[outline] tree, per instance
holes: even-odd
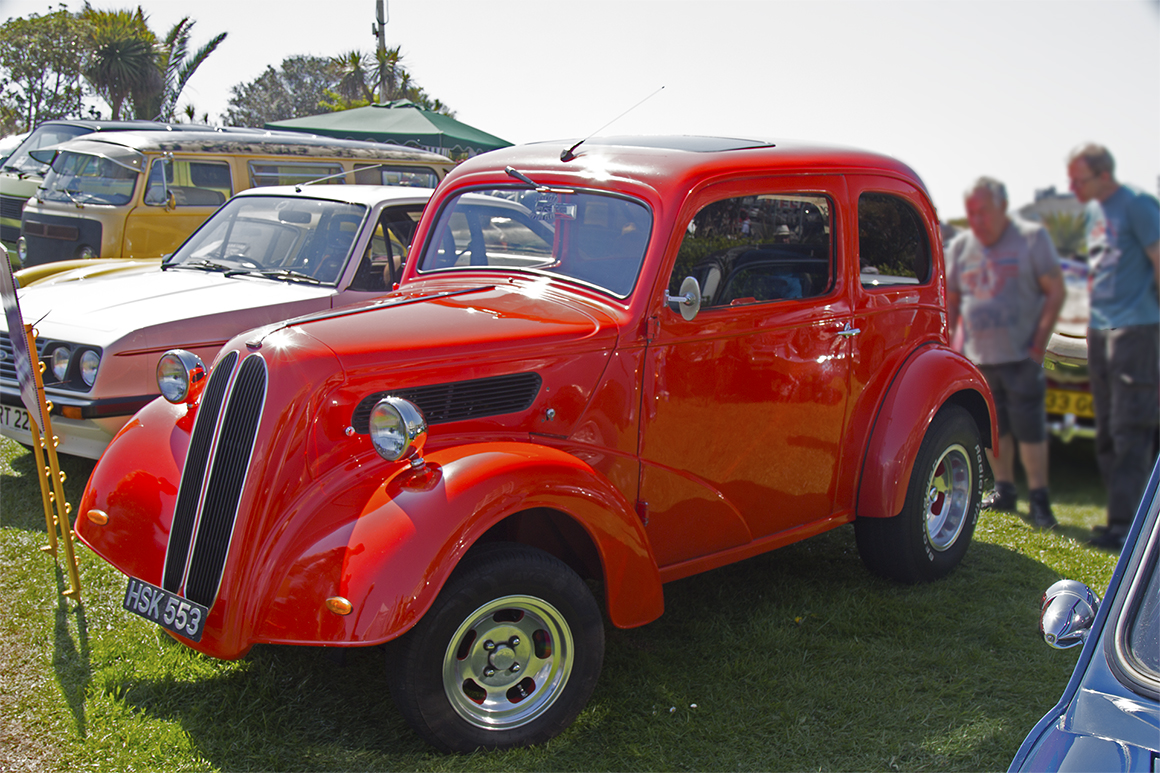
[[[77,18],[62,5],[59,10],[44,16],[32,14],[27,18],[13,18],[0,26],[0,129],[4,132],[27,130],[44,120],[78,116],[82,114],[83,84],[81,78],[80,64],[85,43],[83,27]]]
[[[368,104],[373,101],[374,97],[369,79],[373,74],[366,69],[367,59],[362,53],[353,50],[331,60],[341,77],[333,90],[344,99],[350,101],[364,100]]]
[[[162,73],[162,90],[149,95],[141,105],[136,105],[136,117],[141,118],[168,121],[173,121],[176,117],[178,99],[187,82],[206,59],[227,38],[227,32],[220,33],[190,56],[189,51],[189,42],[195,22],[186,17],[175,24],[168,33],[158,53],[158,64]]]
[[[253,82],[232,86],[228,110],[221,118],[227,125],[260,127],[269,122],[315,114],[321,111],[320,105],[326,98],[326,92],[336,86],[341,76],[330,58],[298,55],[286,58],[278,69],[270,66]]]
[[[285,59],[279,69],[269,67],[256,81],[231,87],[230,105],[222,119],[227,125],[260,127],[266,123],[368,105],[374,101],[376,89],[381,81],[385,81],[388,93],[379,95],[380,101],[407,99],[424,108],[454,117],[454,112],[437,99],[433,99],[415,83],[401,63],[402,57],[400,47],[386,50],[374,58],[356,51],[347,52],[333,58],[298,56]]]
[[[164,79],[160,68],[155,36],[148,28],[145,15],[139,6],[136,11],[106,11],[96,10],[86,3],[80,18],[87,24],[90,53],[83,69],[83,74],[96,93],[110,105],[112,120],[120,120],[122,107],[128,98],[137,104],[146,104],[164,89]]]

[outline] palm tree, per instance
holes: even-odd
[[[405,73],[402,63],[401,45],[391,48],[386,48],[376,51],[375,79],[379,89],[379,101],[383,103],[399,98],[401,95],[398,87],[400,76]]]
[[[87,27],[91,53],[83,69],[84,76],[93,88],[110,106],[113,120],[120,120],[122,107],[127,98],[137,103],[162,87],[162,77],[157,65],[156,38],[148,28],[143,12],[139,6],[136,11],[103,11],[94,9],[86,3],[80,16]]]
[[[226,32],[221,33],[197,50],[191,57],[188,53],[190,36],[195,22],[186,17],[175,24],[168,33],[161,48],[158,64],[161,70],[163,83],[161,91],[143,105],[138,105],[138,117],[158,120],[171,121],[175,118],[178,99],[187,82],[204,61],[228,37]]]
[[[335,88],[336,93],[349,102],[361,100],[373,103],[374,97],[372,89],[368,82],[371,74],[366,67],[368,58],[360,52],[352,50],[331,59],[332,64],[336,67],[340,75],[340,79]]]

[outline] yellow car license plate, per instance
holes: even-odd
[[[1094,418],[1094,409],[1091,393],[1083,391],[1048,389],[1046,393],[1046,413],[1051,414],[1072,414],[1078,417],[1087,418]]]

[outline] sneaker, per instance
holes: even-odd
[[[1033,523],[1037,528],[1048,530],[1056,528],[1059,524],[1053,514],[1046,489],[1038,489],[1030,493],[1030,515]]]
[[[995,490],[985,495],[982,501],[982,505],[983,509],[1006,512],[1014,512],[1016,509],[1016,494],[1013,486],[1009,489],[1003,483],[997,483]]]

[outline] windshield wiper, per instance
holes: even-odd
[[[74,191],[70,191],[69,189],[65,188],[61,188],[60,191],[65,194],[74,205],[78,208],[83,208],[83,204],[73,196]],[[83,193],[80,191],[75,191],[75,193]]]
[[[226,272],[230,272],[231,268],[223,264],[213,261],[205,259],[179,263],[163,263],[161,267],[164,270],[172,268],[187,268],[197,270],[202,270]]]
[[[259,275],[267,278],[299,282],[311,284],[323,284],[320,280],[313,276],[297,271],[286,269],[231,269],[226,272],[225,276],[230,277],[238,275]]]

